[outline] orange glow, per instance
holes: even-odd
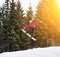
[[[60,4],[60,0],[47,0],[49,1],[45,0],[41,0],[40,4],[38,5],[37,18],[41,20],[48,25],[50,25],[51,28],[51,26],[54,27],[55,26],[59,32],[60,30],[60,7],[59,9]]]
[[[60,4],[60,0],[50,0],[47,2],[46,0],[42,0],[40,4],[40,8],[39,6],[40,10],[39,10],[41,15],[40,19],[45,19],[45,21],[48,21],[50,18],[52,22],[52,20],[55,21],[57,24],[59,22],[60,24],[60,7],[59,9]],[[59,1],[59,6],[58,4]]]

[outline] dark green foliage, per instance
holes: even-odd
[[[3,20],[2,18],[3,25],[2,30],[3,30],[1,34],[2,41],[0,38],[2,44],[0,46],[3,45],[6,46],[2,49],[3,51],[7,46],[8,48],[6,49],[9,49],[4,51],[12,51],[19,50],[20,49],[18,41],[19,42],[20,42],[20,38],[18,34],[16,32],[15,28],[18,28],[18,26],[16,22],[15,13],[15,4],[14,0],[12,0],[10,4],[9,3],[9,1],[7,0],[6,1],[2,9],[3,9],[2,14]],[[7,44],[8,42],[8,46]],[[9,6],[10,5],[10,8]],[[5,44],[6,45],[4,45],[4,44]],[[0,51],[1,51],[1,50],[0,50]]]
[[[15,16],[17,24],[19,24],[19,27],[20,29],[23,28],[25,23],[24,22],[24,16],[23,12],[24,12],[22,8],[19,0],[18,1],[16,7]]]
[[[12,0],[10,4],[10,16],[9,23],[10,31],[10,35],[11,39],[10,44],[11,51],[14,50],[12,51],[19,50],[20,49],[18,41],[19,42],[20,41],[20,37],[19,36],[16,32],[17,29],[15,28],[18,28],[18,23],[17,25],[16,20],[15,15],[16,17],[15,13],[16,9],[15,11],[15,4],[14,0]]]
[[[30,45],[28,44],[31,44],[30,40],[31,40],[28,36],[21,31],[22,27],[23,29],[24,27],[27,23],[26,24],[26,20],[27,22],[26,17],[25,18],[23,12],[25,11],[23,11],[20,3],[19,0],[18,1],[16,7],[17,7],[16,10],[16,20],[18,25],[19,23],[18,29],[19,27],[18,31],[16,31],[20,37],[20,48],[21,50],[29,48],[32,48],[28,46]]]
[[[33,14],[32,6],[30,5],[27,11],[26,20],[26,25],[29,25],[30,24],[30,20],[31,21],[34,22],[32,21],[34,17]],[[27,28],[26,30],[32,37],[36,37],[33,35],[35,34],[34,31],[36,29],[31,28]],[[34,40],[30,39],[31,38],[28,38],[29,42],[28,48],[30,44],[30,48],[31,48],[35,47],[35,43]],[[32,26],[32,25],[31,24],[31,26]]]
[[[30,6],[27,12],[27,16],[24,16],[24,13],[22,12],[24,12],[22,8],[19,0],[18,0],[16,4],[14,1],[15,0],[6,0],[3,6],[0,10],[1,11],[0,14],[0,52],[9,51],[23,50],[26,49],[34,47],[33,46],[33,42],[24,32],[23,33],[21,29],[24,28],[25,25],[29,24],[29,21],[32,20],[33,12],[32,13],[32,9]]]
[[[9,46],[9,42],[8,38],[9,40],[8,34],[9,36],[9,30],[8,32],[9,27],[8,18],[9,20],[8,16],[9,18],[9,13],[8,9],[9,11],[8,6],[9,5],[8,2],[10,2],[6,0],[6,1],[3,7],[2,6],[2,11],[1,24],[1,28],[0,39],[1,45],[0,43],[0,48],[1,48],[0,52],[3,51],[9,51],[9,49],[5,50],[6,49],[4,48]],[[8,43],[8,44],[7,45],[7,43]],[[2,49],[2,47],[3,47],[3,48]]]
[[[29,23],[29,21],[33,19],[33,13],[31,5],[30,5],[27,11],[27,18],[26,16],[27,20],[26,19],[27,23],[28,25]]]

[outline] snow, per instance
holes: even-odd
[[[46,48],[36,48],[27,50],[21,51],[11,52],[7,52],[0,54],[0,57],[60,57],[60,47],[50,47]]]

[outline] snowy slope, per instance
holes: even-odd
[[[36,48],[23,51],[11,52],[7,52],[0,54],[0,57],[60,57],[60,47],[49,47],[47,48]]]

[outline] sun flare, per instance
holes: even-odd
[[[60,10],[60,0],[56,0],[57,5]]]
[[[57,3],[60,4],[60,0],[56,0]]]

